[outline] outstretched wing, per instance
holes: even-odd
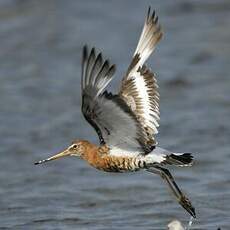
[[[144,130],[147,137],[145,147],[150,149],[156,145],[157,143],[154,138],[154,134],[158,133],[157,129],[159,125],[160,114],[159,109],[159,98],[158,87],[156,79],[154,73],[144,65],[145,62],[154,50],[158,42],[161,38],[163,33],[159,24],[158,23],[158,18],[155,14],[155,12],[151,13],[150,7],[144,24],[143,30],[138,43],[137,47],[130,65],[125,76],[123,77],[120,93],[119,93],[123,99],[127,104],[133,112]]]
[[[108,60],[103,60],[101,53],[97,55],[93,47],[89,55],[86,45],[83,50],[82,75],[82,79],[81,83],[82,89],[82,111],[86,119],[95,129],[99,137],[101,144],[107,144],[110,149],[116,149],[121,150],[119,154],[132,153],[141,153],[147,151],[144,145],[146,137],[145,133],[132,111],[122,99],[117,95],[113,95],[104,90],[111,80],[115,70],[115,65],[110,65]]]

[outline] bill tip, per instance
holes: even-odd
[[[35,164],[33,165],[36,165],[44,163],[50,160],[46,159],[45,160],[41,160],[33,163]]]

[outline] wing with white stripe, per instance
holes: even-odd
[[[142,33],[135,52],[132,61],[124,78],[123,79],[120,94],[123,99],[135,114],[139,122],[140,122],[148,137],[145,144],[147,148],[148,145],[150,149],[157,144],[153,135],[158,133],[158,129],[160,116],[159,107],[159,97],[157,81],[156,82],[155,74],[150,71],[144,64],[147,59],[154,50],[156,45],[162,36],[162,32],[161,28],[158,23],[158,18],[155,14],[155,12],[151,13],[150,7],[149,9]]]

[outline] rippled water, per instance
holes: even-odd
[[[157,74],[161,95],[161,125],[158,140],[162,147],[177,151],[190,151],[195,153],[196,164],[191,168],[171,168],[178,183],[189,196],[197,210],[197,218],[194,222],[193,229],[229,229],[230,221],[230,155],[229,150],[230,124],[229,120],[230,114],[230,2],[221,0],[187,1],[91,1],[61,0],[57,1],[45,0],[0,0],[0,150],[1,154],[0,167],[0,229],[101,229],[122,229],[126,230],[143,229],[166,229],[167,223],[176,217],[185,224],[190,218],[172,197],[159,177],[145,173],[123,174],[110,174],[97,171],[78,159],[70,158],[35,167],[32,163],[64,148],[74,139],[80,137],[96,142],[97,138],[93,130],[82,117],[80,110],[80,60],[82,46],[86,43],[97,47],[118,66],[116,78],[113,82],[114,89],[118,87],[122,75],[126,69],[140,33],[147,7],[150,5],[157,10],[165,35],[162,41],[148,63]]]

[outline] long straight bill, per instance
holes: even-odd
[[[54,160],[64,157],[70,155],[69,151],[67,150],[69,149],[65,150],[64,151],[57,154],[49,158],[35,162],[34,164],[36,165],[48,162]]]

